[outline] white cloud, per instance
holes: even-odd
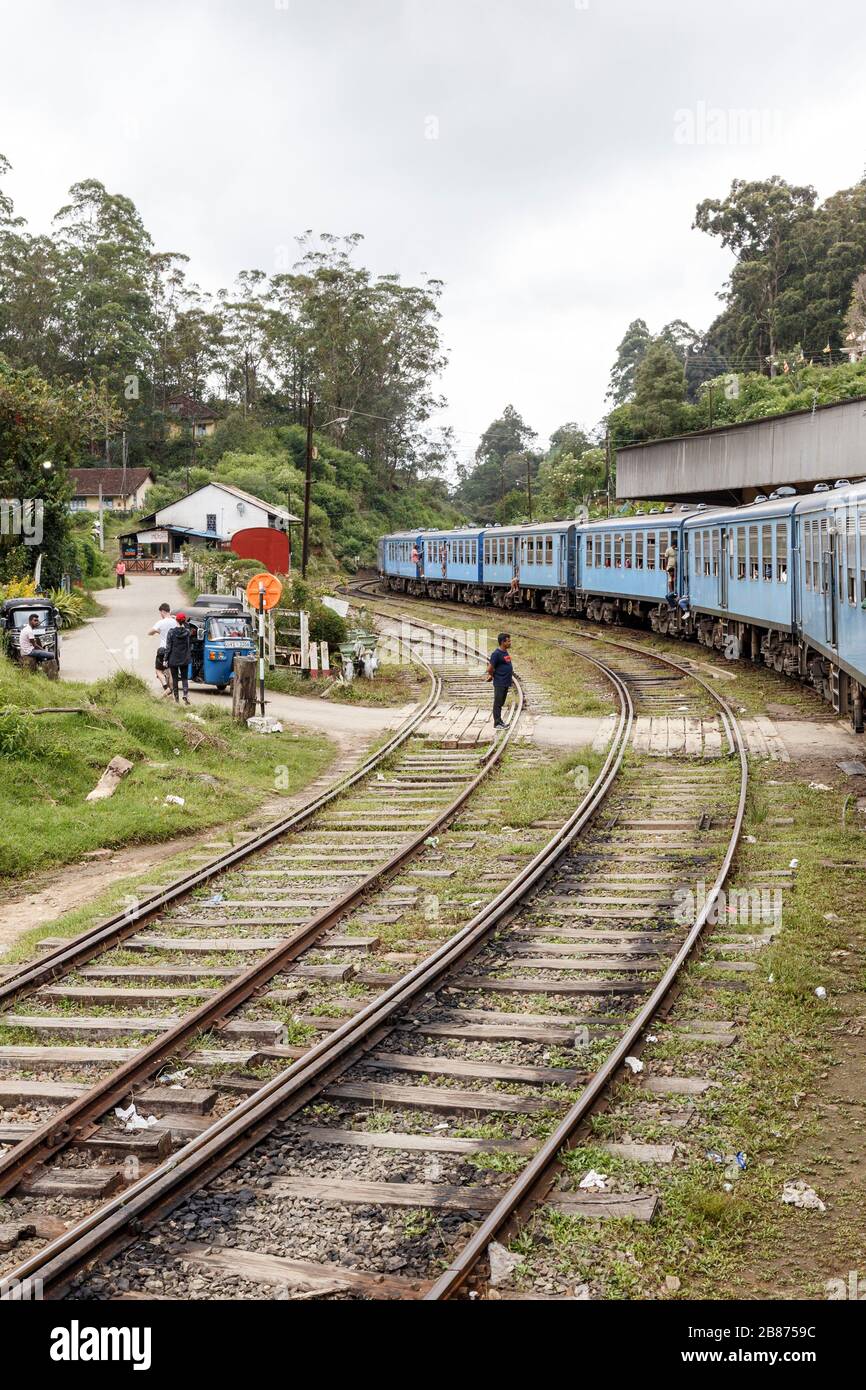
[[[365,234],[364,254],[374,270],[433,274],[445,280],[443,334],[452,354],[445,384],[462,454],[509,399],[544,438],[565,419],[594,423],[601,415],[612,354],[629,320],[641,316],[655,329],[676,316],[704,328],[714,316],[730,259],[713,241],[689,228],[701,197],[725,195],[731,179],[778,173],[829,194],[862,174],[862,25],[857,0],[839,0],[819,12],[805,0],[731,0],[722,8],[684,0],[546,0],[291,0],[283,10],[271,0],[149,0],[84,0],[74,7],[56,0],[26,6],[7,0],[0,8],[5,57],[0,106],[0,147],[16,167],[8,189],[34,228],[46,229],[72,181],[91,175],[133,198],[159,247],[188,253],[193,276],[210,289],[228,283],[240,267],[274,268],[275,253],[306,228]],[[757,143],[677,144],[676,112],[770,112],[766,138]]]

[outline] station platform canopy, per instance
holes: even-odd
[[[752,501],[760,493],[768,494],[782,486],[791,486],[799,493],[811,492],[818,481],[831,484],[839,479],[858,480],[866,476],[866,397],[856,399],[626,447],[617,450],[616,493],[618,500],[690,501],[728,505]]]

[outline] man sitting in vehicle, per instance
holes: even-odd
[[[37,664],[44,661],[50,661],[54,658],[52,653],[44,649],[38,632],[40,621],[37,614],[33,613],[29,617],[27,625],[21,630],[19,641],[19,649],[22,660],[30,658]]]

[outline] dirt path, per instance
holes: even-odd
[[[168,602],[176,612],[189,603],[175,578],[136,574],[129,579],[125,590],[101,590],[95,595],[107,612],[64,637],[61,655],[61,677],[90,683],[125,669],[143,678],[157,694],[153,668],[158,639],[146,635],[158,616],[159,603]],[[371,707],[333,704],[326,700],[290,696],[271,691],[268,695],[268,712],[298,727],[324,732],[344,749],[357,737],[371,739],[401,724],[411,710],[413,705]],[[231,694],[217,694],[213,689],[191,688],[192,704],[208,702],[230,709]]]

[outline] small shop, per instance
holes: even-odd
[[[204,532],[176,526],[150,527],[124,534],[119,537],[120,552],[129,573],[181,574],[187,566],[183,548],[185,544],[208,544],[214,547],[223,548],[222,541],[212,532]]]

